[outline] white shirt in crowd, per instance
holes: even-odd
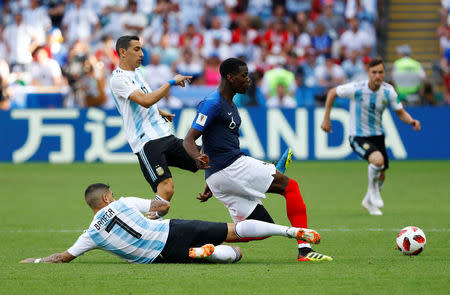
[[[65,10],[64,16],[62,20],[62,24],[67,27],[67,33],[65,36],[69,44],[73,43],[78,39],[84,42],[88,42],[92,36],[93,31],[91,26],[95,26],[99,21],[97,16],[93,10],[83,7],[77,8],[76,6],[72,6],[71,9]]]
[[[3,33],[3,37],[8,46],[10,51],[7,56],[9,64],[19,63],[20,64],[28,64],[32,62],[32,58],[30,50],[30,46],[32,42],[35,37],[35,32],[32,27],[31,27],[23,23],[21,25],[11,24],[6,27]]]
[[[40,6],[35,9],[30,8],[25,10],[23,14],[23,18],[24,22],[35,30],[38,45],[44,45],[46,42],[46,33],[51,29],[52,23],[47,10],[44,6]]]
[[[35,81],[38,86],[58,86],[53,82],[57,79],[62,79],[62,74],[61,69],[59,65],[56,60],[52,59],[48,59],[45,64],[41,64],[37,62],[33,62],[30,69],[31,73],[32,80]]]
[[[298,105],[297,104],[294,98],[290,96],[286,95],[280,100],[281,99],[277,96],[274,96],[268,99],[266,103],[266,106],[269,108],[294,108]]]

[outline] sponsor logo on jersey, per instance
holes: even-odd
[[[204,125],[206,122],[208,116],[205,115],[201,113],[199,113],[197,118],[196,123],[199,125],[204,126]]]

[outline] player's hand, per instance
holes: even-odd
[[[321,125],[321,129],[325,132],[330,133],[328,132],[332,132],[331,123],[329,119],[324,119]]]
[[[154,211],[150,211],[150,212],[145,213],[146,217],[151,220],[159,220],[163,218],[160,216],[159,216],[158,212]]]
[[[205,154],[200,154],[195,160],[197,168],[202,169],[206,169],[210,168],[209,163],[209,157]]]
[[[168,122],[173,122],[173,117],[175,117],[175,115],[164,111],[163,110],[159,110],[160,115]]]
[[[413,120],[411,124],[413,126],[413,130],[417,131],[421,130],[421,126],[420,121],[417,120]]]
[[[195,197],[201,202],[205,202],[210,198],[211,198],[213,194],[212,194],[211,190],[210,190],[208,185],[206,185],[206,186],[203,193],[199,193],[199,196]]]
[[[187,81],[189,84],[191,81],[192,76],[186,76],[178,74],[173,77],[173,78],[176,82],[176,84],[180,86],[185,87],[185,82]]]
[[[35,258],[29,258],[25,259],[19,262],[22,263],[35,263],[33,262],[37,259]]]

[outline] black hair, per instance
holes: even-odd
[[[85,200],[90,207],[96,207],[98,204],[100,200],[99,195],[100,192],[101,194],[100,196],[105,192],[110,189],[110,186],[102,183],[95,183],[90,185],[89,185],[85,191]]]
[[[384,62],[382,58],[380,57],[376,57],[372,59],[371,59],[369,63],[368,64],[368,68],[370,68],[376,66],[380,64],[382,64],[384,68]]]
[[[123,49],[127,50],[129,48],[131,41],[131,40],[135,40],[139,41],[139,37],[138,36],[124,35],[119,38],[116,43],[116,51],[120,58],[120,54],[119,50],[123,48]]]
[[[227,59],[221,63],[219,71],[222,78],[226,78],[228,74],[232,73],[234,74],[238,72],[239,72],[239,67],[244,66],[246,66],[246,63],[240,59],[234,58],[229,58]]]

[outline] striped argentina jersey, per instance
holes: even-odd
[[[138,153],[147,141],[169,136],[171,132],[168,125],[159,113],[158,107],[154,104],[148,108],[148,109],[129,99],[130,94],[136,90],[140,90],[145,93],[152,92],[149,86],[145,81],[139,69],[132,71],[125,71],[118,67],[112,73],[110,85],[114,100],[117,108],[122,117],[127,138],[133,153]]]
[[[401,103],[397,102],[397,94],[392,85],[383,82],[378,90],[374,92],[368,87],[369,83],[368,80],[353,82],[338,86],[336,90],[338,97],[350,98],[350,136],[361,136],[365,137],[385,134],[382,124],[382,114],[388,105],[395,111],[402,109],[403,107]]]
[[[151,200],[143,199],[131,197],[120,199],[111,203],[97,213],[89,227],[78,239],[68,251],[71,255],[77,257],[90,250],[95,249],[101,249],[113,253],[131,263],[150,263],[158,256],[165,246],[168,237],[169,229],[169,220],[158,221],[150,220],[143,216],[140,212],[148,212],[150,208]]]

